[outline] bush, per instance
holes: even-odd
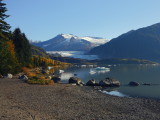
[[[30,72],[26,74],[28,77],[35,77],[37,75],[35,73],[31,72]]]
[[[43,79],[38,78],[38,77],[35,76],[31,78],[27,81],[27,83],[32,84],[46,85],[53,85],[54,84],[53,80]]]
[[[30,69],[26,67],[23,67],[21,68],[22,70],[25,74],[29,73]]]

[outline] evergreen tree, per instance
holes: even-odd
[[[24,42],[25,46],[24,47],[25,55],[25,59],[26,63],[30,64],[32,60],[31,46],[29,42],[29,41],[24,33],[23,32],[22,36],[24,40],[25,44]]]
[[[10,73],[14,73],[18,72],[19,66],[15,53],[14,45],[12,41],[8,39],[9,38],[0,33],[0,74],[4,75],[5,74]]]
[[[6,4],[1,1],[3,0],[0,0],[0,74],[13,73],[17,72],[18,64],[17,59],[15,55],[14,45],[12,41],[8,38],[10,38],[10,26],[6,21],[5,23],[5,19],[9,17],[9,16],[4,13],[8,10],[7,9],[5,6]]]
[[[8,33],[10,29],[10,25],[6,22],[4,20],[10,16],[5,14],[5,13],[7,10],[6,6],[5,8],[6,4],[2,2],[4,0],[0,0],[0,32],[4,33],[2,34]]]
[[[14,31],[12,36],[13,36],[12,38],[14,43],[17,56],[18,60],[21,64],[21,66],[26,66],[31,63],[31,57],[32,59],[31,50],[30,44],[24,33],[23,34],[19,28],[16,28]]]

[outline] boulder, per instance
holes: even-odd
[[[75,83],[78,85],[82,84],[81,83],[81,79],[77,77],[71,77],[69,80],[69,82],[70,84]]]
[[[75,84],[79,86],[85,86],[82,84]]]
[[[0,73],[0,78],[4,78],[3,77]]]
[[[118,80],[114,80],[114,79],[107,77],[109,78],[104,79],[106,80],[101,80],[99,83],[100,86],[105,87],[119,87],[120,86],[120,82]]]
[[[47,76],[44,78],[49,79],[51,80],[53,78],[51,76]]]
[[[53,76],[55,77],[52,77],[51,81],[52,79],[55,83],[59,83],[61,80],[61,78],[60,77]]]
[[[24,80],[28,80],[28,77],[25,75],[21,75],[20,74],[19,79]]]
[[[85,86],[85,83],[83,82],[81,82],[77,85],[80,86]]]
[[[86,86],[98,86],[100,84],[96,83],[97,82],[93,79],[91,80],[89,80],[86,84]]]
[[[11,79],[13,76],[12,74],[7,74],[6,77],[7,78]]]
[[[132,81],[131,82],[130,81],[128,85],[131,86],[139,86],[140,84],[138,82]]]
[[[49,70],[46,70],[42,69],[42,74],[49,74]]]

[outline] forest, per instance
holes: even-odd
[[[0,0],[0,74],[3,75],[7,74],[8,73],[16,74],[16,73],[20,72],[23,67],[33,68],[36,67],[45,67],[45,68],[49,65],[53,65],[51,66],[66,64],[58,61],[55,61],[51,59],[47,56],[46,57],[42,56],[39,54],[35,55],[35,50],[32,53],[32,48],[35,46],[31,46],[27,37],[25,34],[26,33],[21,32],[20,28],[15,28],[14,32],[10,30],[11,26],[6,22],[6,18],[10,17],[8,16],[10,15],[6,15],[7,10],[6,5],[3,1],[4,0]]]

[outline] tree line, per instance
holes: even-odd
[[[32,57],[31,52],[30,45],[27,38],[25,34],[21,32],[22,31],[18,28],[17,28],[13,31],[14,32],[10,31],[11,26],[4,20],[10,16],[5,14],[7,10],[6,5],[7,4],[3,3],[3,0],[0,0],[0,74],[13,73],[14,73],[18,72],[21,67],[25,66],[29,66],[31,63],[31,59]]]
[[[3,74],[11,73],[15,73],[20,72],[21,68],[24,67],[35,67],[46,66],[51,65],[62,64],[62,63],[54,61],[54,60],[47,58],[35,56],[32,56],[31,50],[31,46],[28,39],[25,34],[21,32],[20,28],[16,28],[14,31],[10,31],[11,26],[4,20],[10,16],[5,14],[7,10],[6,5],[3,1],[4,0],[0,0],[0,74],[5,75]]]
[[[45,68],[49,66],[62,66],[68,64],[63,62],[62,62],[48,58],[41,56],[33,55],[32,57],[33,67],[44,67]]]

